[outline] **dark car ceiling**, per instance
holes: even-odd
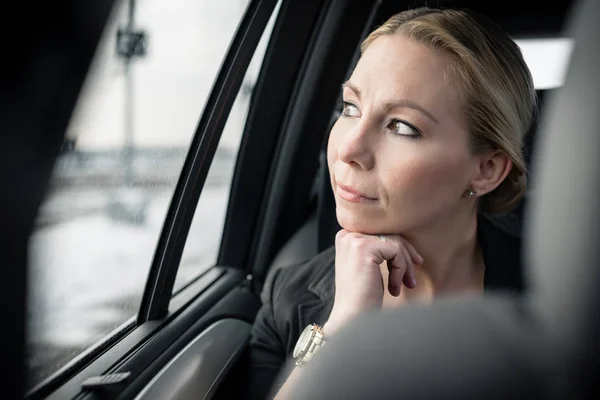
[[[487,0],[386,0],[381,4],[385,11],[384,15],[391,15],[402,10],[423,6],[450,8],[466,8],[486,14],[508,31],[514,37],[537,37],[560,36],[564,28],[564,24],[575,0],[499,0],[495,1]]]

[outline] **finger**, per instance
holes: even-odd
[[[391,266],[391,262],[388,260],[388,272],[389,270],[388,279],[388,290],[391,295],[395,297],[399,296],[401,292],[402,283],[404,274],[403,269],[399,268],[396,266]],[[404,259],[404,255],[399,258]]]
[[[415,265],[408,249],[403,245],[403,250],[404,256],[406,260],[407,265],[406,266],[406,270],[402,278],[402,281],[406,287],[412,289],[416,287],[416,280]]]
[[[422,256],[418,253],[414,246],[407,241],[403,239],[401,239],[401,240],[408,252],[414,264],[423,264],[424,260]]]
[[[400,294],[401,289],[408,266],[408,262],[406,254],[402,247],[399,247],[397,251],[398,251],[397,256],[387,261],[388,270],[389,270],[388,290],[392,295],[396,296]]]
[[[373,254],[375,259],[373,265],[378,265],[386,259],[389,272],[388,277],[388,291],[393,295],[399,295],[403,283],[409,288],[414,288],[416,284],[414,266],[413,260],[404,240],[399,235],[378,236],[364,235],[375,248],[377,255]],[[421,259],[419,254],[415,252],[416,258]],[[413,249],[412,245],[408,244]]]
[[[411,289],[416,287],[416,280],[415,267],[411,256],[408,249],[404,245],[405,241],[397,242],[394,250],[395,252],[393,259],[388,259],[388,266],[390,268],[390,276],[394,278],[389,286],[399,287],[403,284]],[[391,269],[401,270],[399,271],[392,271]]]
[[[382,258],[386,260],[390,261],[397,257],[402,246],[402,244],[396,239],[392,236],[378,236],[373,238],[374,243]]]

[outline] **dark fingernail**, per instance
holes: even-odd
[[[411,281],[413,289],[415,286],[416,288],[417,283],[415,278],[411,278],[413,279]]]

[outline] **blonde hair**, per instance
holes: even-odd
[[[537,108],[537,97],[530,72],[516,43],[499,27],[489,19],[464,10],[436,9],[422,7],[394,15],[369,35],[361,45],[361,53],[365,52],[369,45],[380,36],[401,34],[413,40],[450,55],[449,72],[457,82],[471,135],[472,151],[478,154],[499,149],[511,159],[513,166],[505,180],[494,190],[481,198],[479,207],[482,212],[499,213],[510,211],[517,205],[525,193],[527,184],[527,169],[523,153],[524,139],[533,121]]]

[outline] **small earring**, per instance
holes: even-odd
[[[477,194],[473,188],[469,188],[467,193],[469,197],[475,197]]]

